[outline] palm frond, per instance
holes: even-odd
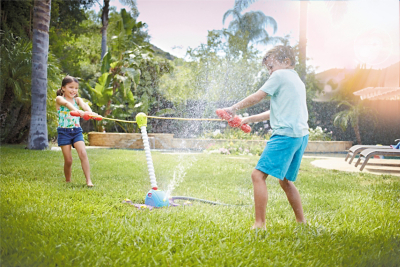
[[[252,4],[258,1],[259,0],[235,0],[234,9],[235,9],[241,12],[242,11],[247,8]]]
[[[232,16],[234,20],[240,20],[241,15],[240,12],[240,11],[234,9],[230,9],[224,13],[223,18],[223,24],[224,24],[226,19],[230,16]]]

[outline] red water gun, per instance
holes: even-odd
[[[251,131],[251,127],[247,124],[243,124],[240,126],[241,122],[242,121],[240,117],[236,116],[232,117],[226,110],[222,109],[217,109],[216,112],[217,116],[224,120],[226,120],[228,121],[228,125],[232,127],[239,127],[239,125],[242,131],[243,131],[246,133],[250,133]]]
[[[98,121],[100,121],[104,118],[101,116],[97,115],[93,115],[92,112],[86,111],[82,117],[85,120],[94,119]],[[80,117],[80,113],[77,111],[72,111],[70,112],[71,116]]]

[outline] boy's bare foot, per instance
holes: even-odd
[[[72,181],[70,180],[66,180],[66,183],[70,183]]]
[[[264,224],[265,225],[255,223],[251,228],[253,230],[257,229],[266,230],[266,225]]]

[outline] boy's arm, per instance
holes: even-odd
[[[243,118],[241,122],[241,125],[247,123],[245,124],[251,123],[263,121],[269,120],[270,118],[270,110],[267,111],[256,115],[255,115]]]
[[[258,103],[267,96],[267,95],[268,94],[261,90],[258,90],[257,92],[247,97],[241,101],[235,104],[229,108],[225,108],[226,111],[232,115],[235,115],[235,112],[238,110],[246,108],[254,105]]]

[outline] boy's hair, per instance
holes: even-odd
[[[281,63],[283,63],[285,59],[289,59],[291,63],[290,64],[291,66],[295,66],[296,60],[295,62],[295,57],[293,49],[289,46],[279,45],[274,47],[267,52],[263,58],[262,64],[265,65],[266,62],[269,57],[272,56]]]
[[[61,88],[57,90],[56,95],[59,96],[63,96],[64,92],[63,93],[62,87],[63,87],[68,84],[74,82],[78,83],[79,85],[79,81],[75,78],[71,76],[67,75],[69,76],[67,76],[62,80],[62,84]],[[77,94],[76,96],[78,96]]]

